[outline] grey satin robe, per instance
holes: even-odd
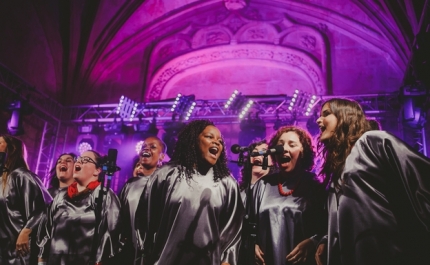
[[[15,251],[16,247],[16,241],[20,232],[24,228],[28,228],[32,229],[31,238],[31,247],[36,246],[33,244],[39,223],[42,218],[46,208],[52,199],[40,180],[35,174],[23,168],[18,168],[10,173],[7,180],[7,185],[4,190],[3,182],[0,177],[0,242],[0,264],[5,265],[9,264],[20,265],[29,264],[30,255],[23,257],[17,256]]]
[[[334,189],[330,189],[329,204],[329,223],[328,244],[329,264],[365,265],[406,264],[430,264],[430,160],[414,150],[399,139],[385,131],[371,131],[364,134],[356,143],[347,159],[342,176],[343,183],[337,197]]]
[[[134,264],[138,259],[136,250],[141,251],[142,247],[140,242],[138,242],[137,237],[135,226],[135,216],[140,199],[144,189],[150,177],[151,176],[137,176],[129,179],[125,184],[120,193],[119,198],[121,203],[122,231],[121,236],[122,240],[125,244],[123,250],[127,254],[120,260],[128,264]]]
[[[138,223],[149,219],[149,223],[138,225],[147,231],[139,231],[144,237],[144,251],[149,259],[147,264],[170,265],[220,265],[223,261],[233,265],[237,263],[238,253],[244,209],[237,182],[233,177],[227,176],[215,183],[212,168],[205,176],[195,173],[190,180],[180,173],[180,166],[168,164],[156,171],[146,187],[142,203],[147,204],[143,208],[147,210],[148,216],[137,216]]]
[[[299,243],[306,239],[312,239],[316,245],[325,233],[325,228],[327,223],[327,219],[324,210],[325,199],[323,186],[315,179],[315,174],[308,172],[303,172],[303,174],[294,178],[283,179],[283,187],[284,191],[288,191],[287,185],[294,184],[300,179],[299,184],[292,195],[286,196],[281,196],[278,190],[279,177],[278,173],[266,176],[260,179],[255,185],[253,191],[255,212],[257,224],[257,243],[264,254],[264,260],[267,265],[282,265],[289,264],[285,258]],[[311,253],[306,262],[300,264],[315,264],[314,253]]]
[[[90,261],[93,239],[95,228],[95,202],[100,190],[100,185],[94,191],[82,194],[72,199],[68,197],[67,190],[61,190],[57,195],[49,208],[48,213],[46,227],[46,235],[40,244],[40,252],[39,256],[47,260],[47,264],[52,265],[86,265]],[[105,261],[117,253],[119,246],[120,226],[119,221],[120,203],[118,198],[114,192],[109,189],[103,200],[103,208],[101,221],[98,232],[98,247],[96,257],[96,262]]]

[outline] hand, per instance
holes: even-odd
[[[257,264],[262,264],[264,265],[265,264],[264,257],[263,259],[264,254],[258,245],[256,243],[255,248],[256,265]]]
[[[291,262],[294,264],[306,261],[308,256],[312,253],[311,252],[315,251],[315,247],[314,242],[310,239],[305,239],[296,246],[286,257],[287,261]]]
[[[315,255],[315,258],[317,265],[324,265],[325,263],[326,256],[327,252],[326,248],[326,244],[320,244],[317,248]]]
[[[28,228],[23,228],[18,236],[16,243],[16,250],[17,254],[21,256],[25,256],[29,254],[30,253],[29,240],[30,235],[32,230]]]

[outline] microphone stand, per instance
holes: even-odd
[[[109,161],[112,159],[107,158],[108,160],[102,166],[102,171],[97,178],[100,183],[100,189],[97,197],[95,201],[96,202],[95,211],[95,225],[91,255],[90,264],[96,264],[97,258],[97,253],[99,241],[99,227],[102,220],[102,215],[104,208],[103,206],[104,198],[110,188],[111,184],[111,180],[114,173],[120,169],[116,164],[116,154],[115,156],[114,161]],[[107,176],[106,187],[104,186],[105,180],[106,174]]]
[[[245,254],[245,261],[244,265],[255,264],[255,246],[257,242],[257,227],[256,212],[255,205],[253,197],[253,190],[251,186],[252,174],[252,165],[249,158],[245,167],[245,172],[249,175],[249,179],[248,186],[246,189],[246,213],[244,217],[244,232],[245,240],[244,244]],[[268,154],[265,154],[263,157],[262,169],[264,170],[268,168]]]

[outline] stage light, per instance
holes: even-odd
[[[288,107],[289,110],[298,114],[304,114],[308,117],[312,112],[313,107],[316,105],[317,101],[317,97],[308,93],[306,93],[296,89],[292,97]]]
[[[129,119],[131,122],[133,119],[137,114],[139,106],[139,104],[132,100],[124,96],[121,96],[118,104],[116,108],[116,114],[120,116],[123,119]]]
[[[179,121],[188,120],[189,120],[192,115],[193,112],[196,105],[197,104],[193,101],[195,100],[195,96],[193,95],[185,96],[181,94],[178,94],[171,108],[171,112],[174,112],[173,117],[174,120],[178,114],[179,118]]]
[[[93,148],[91,144],[92,143],[90,143],[86,141],[79,143],[78,150],[79,154],[81,154],[86,151],[93,150]]]
[[[144,142],[142,139],[141,141],[137,142],[136,146],[135,147],[136,154],[139,155],[141,151],[142,147],[142,146]]]
[[[76,151],[80,154],[88,150],[96,150],[97,140],[97,136],[96,136],[93,134],[87,134],[83,135],[79,135],[77,139],[76,146]]]
[[[246,115],[253,104],[254,103],[253,100],[248,100],[247,104],[243,107],[239,115],[239,118],[242,119]]]
[[[6,108],[9,112],[10,110],[11,116],[7,123],[7,129],[9,134],[11,135],[18,136],[24,134],[24,129],[22,123],[22,115],[26,115],[31,113],[31,107],[25,101],[17,100],[12,100],[6,107]]]
[[[242,94],[237,91],[239,90],[234,90],[234,91],[226,103],[224,107],[227,109],[229,108],[231,104],[235,101],[238,95],[240,96]]]

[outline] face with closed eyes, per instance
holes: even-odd
[[[293,131],[290,131],[283,133],[277,142],[277,145],[282,145],[284,149],[284,153],[276,156],[276,160],[281,171],[287,172],[291,172],[295,170],[299,165],[302,158],[303,146],[297,133]]]
[[[74,162],[75,164],[74,159],[71,155],[65,154],[60,157],[57,161],[56,168],[56,175],[60,182],[67,182],[73,178]]]
[[[224,143],[220,131],[215,126],[209,125],[201,132],[198,138],[198,148],[200,152],[203,162],[210,166],[214,166],[219,158],[223,149],[223,145]]]

